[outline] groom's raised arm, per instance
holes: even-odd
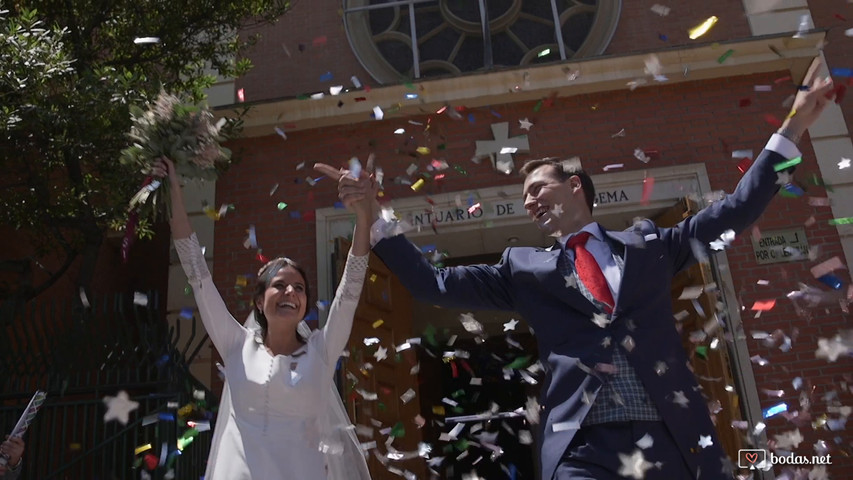
[[[694,239],[705,245],[718,238],[729,229],[738,234],[758,220],[779,189],[790,181],[789,177],[801,154],[796,145],[800,138],[817,119],[826,107],[835,98],[834,86],[830,78],[814,80],[809,89],[798,91],[791,112],[777,133],[773,134],[767,144],[754,163],[740,180],[734,192],[705,208],[695,215],[686,219],[673,228],[660,230],[662,239],[669,250],[674,273],[695,262],[690,243]]]

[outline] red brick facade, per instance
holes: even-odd
[[[623,163],[630,171],[704,162],[713,189],[731,191],[741,177],[730,151],[749,148],[757,154],[775,128],[765,121],[765,113],[782,119],[787,112],[781,103],[796,89],[790,80],[774,83],[791,73],[781,71],[722,79],[669,84],[561,98],[535,113],[535,101],[464,110],[461,121],[437,114],[395,118],[319,129],[288,132],[288,140],[273,135],[234,142],[244,159],[217,183],[217,204],[234,203],[237,209],[217,223],[214,279],[238,318],[248,313],[234,287],[236,275],[255,273],[259,265],[254,252],[242,248],[248,225],[255,224],[259,243],[267,256],[285,254],[304,264],[312,284],[317,284],[314,209],[329,207],[337,200],[335,186],[324,179],[311,188],[303,179],[318,176],[308,168],[316,161],[343,166],[352,155],[364,159],[372,152],[385,172],[387,198],[419,197],[434,192],[453,192],[520,183],[518,175],[498,175],[488,162],[471,163],[475,140],[491,139],[490,123],[508,121],[511,135],[529,133],[530,153],[516,155],[516,166],[533,157],[579,155],[586,170],[598,175],[606,164]],[[811,412],[815,418],[826,412],[825,394],[836,390],[843,405],[852,404],[853,362],[848,356],[833,363],[815,357],[818,337],[833,337],[841,328],[850,328],[850,319],[836,307],[806,319],[798,316],[784,294],[798,288],[798,282],[816,284],[809,271],[813,261],[760,265],[755,260],[747,231],[726,252],[740,302],[750,355],[760,355],[770,361],[766,366],[752,365],[763,409],[784,400],[792,411],[799,409],[799,393],[790,385],[793,377],[802,377],[812,399]],[[365,83],[373,83],[352,55],[338,12],[333,8],[318,9],[310,2],[299,2],[278,25],[262,31],[264,38],[251,57],[257,68],[239,82],[249,103],[323,90],[318,77],[329,70],[337,83],[349,84],[349,76],[356,75]],[[650,11],[653,1],[623,2],[622,18],[607,54],[623,54],[689,44],[686,31],[712,14],[721,19],[703,42],[743,39],[751,35],[741,0],[720,2],[691,1],[674,7],[665,21]],[[844,254],[828,207],[810,207],[807,196],[826,197],[825,189],[810,184],[803,199],[777,197],[756,225],[761,231],[800,227],[813,215],[815,224],[807,228],[809,246],[820,246],[820,260]],[[830,29],[826,54],[830,67],[849,67],[853,57],[843,33],[853,12],[843,0],[810,2],[816,26]],[[796,453],[812,456],[815,441],[822,438],[830,447],[833,463],[829,470],[832,478],[853,478],[850,426],[843,431],[813,430],[808,421],[799,429],[805,437]],[[432,157],[445,159],[451,166],[464,168],[466,176],[451,168],[440,183],[429,182],[419,193],[392,181],[415,162],[422,172]],[[793,338],[793,348],[787,353],[750,338],[754,330],[772,332],[778,328]],[[797,178],[804,182],[819,171],[809,140],[802,141],[803,164],[798,167]],[[767,420],[769,437],[796,427],[779,415]],[[775,308],[755,319],[749,309],[756,300],[778,299]],[[632,157],[636,147],[661,151],[647,166]],[[535,125],[529,132],[520,131],[517,120],[526,117]],[[409,155],[418,145],[431,148],[432,156]],[[754,92],[754,85],[777,84],[772,92]],[[782,398],[769,397],[763,390],[786,390]],[[850,100],[842,106],[847,119],[853,118]],[[429,131],[408,123],[409,119],[430,125]],[[624,128],[626,137],[613,139],[611,135]],[[281,200],[289,205],[283,212],[275,207]],[[394,135],[396,128],[406,128],[407,135]],[[740,107],[740,99],[750,98],[750,106]],[[275,183],[280,185],[274,196],[268,194]],[[769,286],[757,285],[758,280],[770,280]],[[325,44],[311,43],[325,35]],[[302,219],[291,218],[292,212],[300,212]]]

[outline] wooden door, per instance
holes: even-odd
[[[369,427],[373,430],[373,437],[359,436],[361,443],[376,441],[376,449],[370,453],[368,464],[373,480],[399,480],[401,476],[391,472],[395,469],[412,471],[419,478],[426,478],[426,463],[421,457],[399,461],[391,460],[384,466],[377,458],[377,454],[384,455],[390,451],[386,443],[390,434],[395,437],[390,446],[401,453],[417,452],[422,436],[415,419],[420,413],[416,344],[397,353],[397,348],[413,337],[412,326],[413,299],[409,293],[378,257],[371,253],[368,270],[360,302],[355,314],[352,331],[347,349],[351,354],[343,363],[344,400],[351,419],[355,425]],[[335,261],[338,279],[342,277],[344,261],[351,243],[340,237],[336,242]],[[387,358],[379,360],[376,354],[381,348],[386,350]]]
[[[683,346],[688,355],[691,365],[708,403],[722,447],[729,457],[735,461],[738,457],[737,451],[742,447],[742,438],[732,426],[732,421],[742,420],[742,414],[737,393],[734,389],[733,371],[729,353],[729,342],[725,341],[723,327],[714,328],[717,297],[714,288],[708,288],[716,285],[711,267],[706,263],[701,263],[691,267],[675,276],[672,283],[673,311],[678,319],[677,324],[681,333]],[[698,205],[685,198],[670,209],[654,219],[658,226],[665,227],[673,226],[689,215],[698,211]],[[691,299],[678,300],[685,288],[702,285],[706,287],[695,303]],[[699,342],[700,331],[712,332]],[[730,391],[725,390],[727,386],[731,386]],[[712,344],[717,348],[709,348]],[[692,342],[691,335],[695,337]]]

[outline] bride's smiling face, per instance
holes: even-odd
[[[299,271],[290,266],[285,266],[279,270],[271,280],[263,295],[256,300],[257,306],[263,313],[268,323],[282,322],[296,324],[305,317],[307,306],[307,289],[305,280]]]

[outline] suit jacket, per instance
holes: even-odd
[[[619,348],[625,337],[632,336],[635,346],[626,356],[644,385],[690,469],[703,479],[722,477],[724,454],[717,439],[706,402],[702,395],[675,327],[671,303],[671,280],[676,273],[695,263],[690,241],[695,239],[706,245],[730,228],[739,233],[756,221],[778,190],[774,165],[786,160],[782,155],[765,149],[740,181],[734,192],[671,228],[659,228],[647,219],[643,226],[622,232],[605,231],[609,241],[623,248],[624,270],[611,323],[603,329],[590,320],[599,310],[560,275],[557,264],[563,248],[546,249],[523,247],[507,248],[498,264],[435,268],[423,256],[418,248],[401,235],[382,240],[375,245],[374,251],[417,299],[438,305],[460,308],[513,310],[523,315],[535,331],[546,376],[541,392],[540,455],[542,478],[551,479],[565,450],[591,407],[582,401],[583,392],[596,394],[603,383],[592,370],[599,363],[611,363],[613,348]],[[700,436],[711,436],[714,444],[704,449],[699,445]],[[657,373],[659,361],[667,365],[665,372]]]

